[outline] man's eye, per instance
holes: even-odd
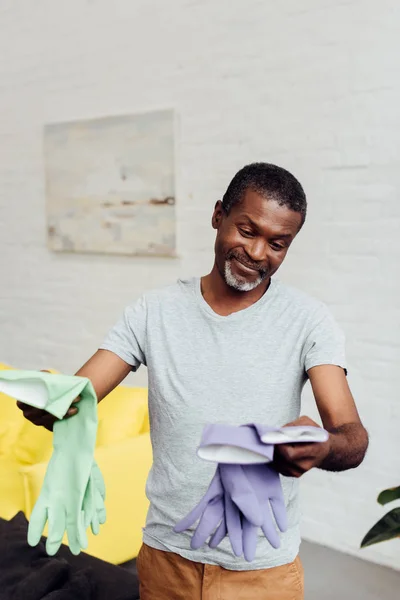
[[[240,228],[239,230],[242,235],[246,237],[252,237],[253,235],[253,233],[251,231],[243,229]]]
[[[282,245],[277,243],[272,242],[270,245],[271,245],[271,246],[274,250],[278,250],[279,251],[284,249],[286,247]]]

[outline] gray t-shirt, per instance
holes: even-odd
[[[145,490],[150,503],[143,539],[146,544],[157,549],[171,551],[193,561],[219,565],[227,569],[240,570],[262,569],[289,563],[297,556],[300,543],[299,522],[298,479],[281,477],[288,514],[289,530],[281,536],[281,548],[273,549],[260,532],[255,560],[251,563],[234,556],[226,538],[216,550],[205,546],[196,551],[190,550],[191,530],[177,535],[172,529],[200,500],[206,491],[215,471],[215,464],[200,459],[196,453],[204,425],[208,423],[221,423],[239,425],[251,422],[280,426],[297,418],[300,414],[301,392],[307,378],[306,371],[315,365],[332,364],[345,368],[344,335],[323,303],[273,278],[268,290],[256,303],[245,309],[227,316],[217,315],[202,297],[199,278],[191,278],[145,294],[137,301],[126,308],[121,319],[110,332],[101,347],[111,351],[128,363],[134,371],[143,363],[148,369],[149,407],[153,461]]]

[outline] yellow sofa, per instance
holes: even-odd
[[[148,503],[145,493],[145,484],[152,461],[147,405],[147,388],[131,388],[120,385],[99,404],[98,411],[99,422],[95,458],[105,478],[107,520],[96,537],[88,530],[89,545],[85,552],[115,564],[119,564],[138,556]],[[0,518],[9,519],[22,510],[28,519],[39,494],[52,449],[52,433],[41,427],[35,426],[24,418],[13,399],[0,392]],[[10,368],[0,363],[0,370]]]

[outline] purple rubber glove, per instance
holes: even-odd
[[[218,466],[208,489],[203,497],[197,505],[179,522],[174,527],[174,532],[180,533],[188,529],[199,520],[199,521],[191,540],[191,549],[199,549],[206,541],[219,525],[224,516],[224,491]]]
[[[175,532],[179,533],[190,528],[195,522],[199,520],[191,541],[191,549],[197,549],[204,545],[210,536],[220,527],[218,539],[224,527],[223,523],[226,519],[226,508],[228,512],[228,521],[230,529],[229,534],[234,541],[232,547],[238,548],[237,541],[241,536],[241,522],[237,515],[238,510],[256,527],[260,527],[264,521],[265,517],[259,503],[258,497],[240,465],[229,465],[218,465],[214,476],[206,493],[197,506],[173,528]],[[228,489],[224,488],[222,477],[227,483]]]
[[[209,424],[204,427],[200,443],[197,452],[198,456],[204,460],[220,463],[228,464],[246,464],[265,463],[272,462],[273,457],[274,445],[265,443],[260,440],[260,434],[257,428],[262,426],[251,425],[238,426],[219,424]],[[266,434],[266,428],[262,427],[262,434]],[[273,428],[268,428],[269,432]]]
[[[264,518],[261,528],[266,538],[273,548],[280,548],[280,539],[275,525],[275,521],[281,533],[287,531],[287,519],[286,508],[279,474],[274,468],[267,465],[258,464],[260,465],[247,465],[243,467],[245,473],[255,492],[264,514]],[[247,519],[243,521],[243,548],[245,559],[250,562],[254,559],[256,551],[258,530],[259,529]]]
[[[244,555],[246,560],[251,561],[255,558],[258,530],[260,526],[269,543],[276,549],[281,545],[274,518],[281,533],[287,530],[286,510],[279,473],[267,464],[273,460],[274,444],[319,441],[325,441],[327,434],[324,429],[313,427],[289,427],[281,428],[255,424],[250,424],[239,427],[228,425],[207,425],[204,429],[198,452],[199,457],[209,461],[219,462],[215,475],[204,497],[194,509],[173,528],[176,533],[190,528],[199,519],[198,524],[191,541],[191,549],[199,549],[211,535],[209,546],[215,549],[228,534],[234,555],[239,556]]]
[[[240,466],[255,493],[263,513],[263,520],[261,528],[266,538],[274,548],[279,548],[280,540],[276,529],[275,522],[282,533],[287,530],[287,519],[285,503],[279,474],[276,470],[266,464],[256,464],[254,465],[244,465]],[[234,554],[239,557],[243,554],[246,560],[250,562],[254,559],[256,550],[258,533],[258,526],[245,517],[237,506],[231,499],[230,492],[232,480],[232,474],[225,471],[225,467],[232,465],[219,465],[222,483],[225,490],[225,518],[220,524],[209,542],[210,547],[216,548],[224,537],[228,534]]]
[[[228,491],[229,490],[230,476],[223,470],[227,465],[222,464],[218,467],[220,471],[221,481],[226,483],[226,488],[224,484],[224,506],[225,510],[224,517],[217,529],[212,536],[209,542],[209,546],[212,548],[216,548],[227,535],[228,535],[234,554],[238,557],[243,556],[243,541],[242,520],[246,517],[243,517],[238,507],[233,501]]]
[[[295,426],[273,427],[257,424],[251,424],[243,426],[254,428],[257,432],[259,439],[263,444],[272,445],[288,443],[313,443],[324,442],[329,439],[329,434],[323,427],[307,426]]]
[[[198,451],[199,455],[205,459],[216,461],[215,452],[220,460],[228,461],[218,465],[216,472],[205,495],[194,509],[173,528],[178,533],[190,528],[195,522],[199,521],[191,541],[191,549],[199,549],[211,535],[210,547],[216,547],[228,533],[234,554],[240,557],[243,553],[243,536],[242,521],[249,522],[249,532],[265,523],[265,511],[261,509],[257,494],[247,478],[242,466],[235,463],[240,460],[246,464],[271,462],[273,457],[273,446],[260,443],[258,432],[254,427],[238,427],[227,425],[209,425],[204,428],[201,443]],[[272,545],[276,544],[276,532],[271,521],[270,532]]]

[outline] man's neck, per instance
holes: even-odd
[[[215,264],[212,270],[208,275],[201,277],[201,291],[205,300],[214,311],[222,316],[227,316],[230,314],[247,308],[258,301],[268,289],[270,283],[270,279],[265,280],[253,290],[245,292],[239,291],[227,285],[219,272]]]

